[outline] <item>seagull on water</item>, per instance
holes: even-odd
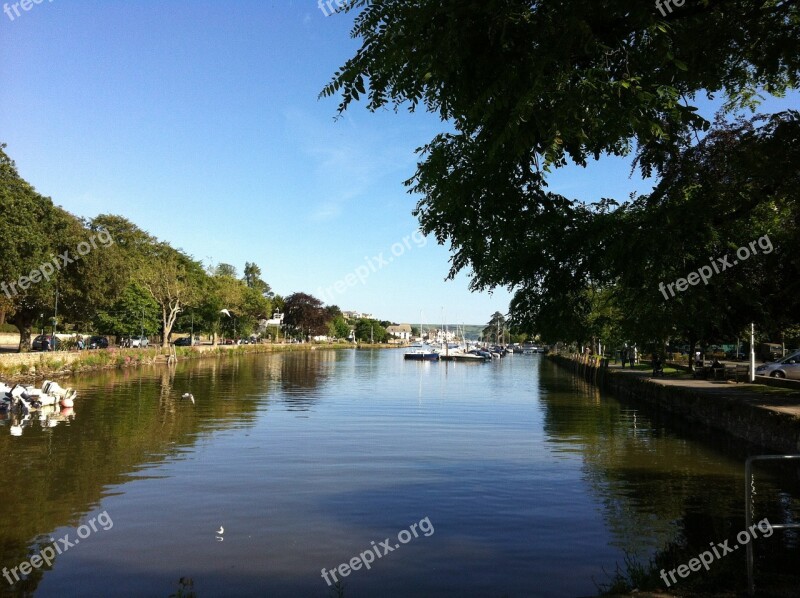
[[[183,399],[187,399],[191,400],[192,403],[195,404],[195,400],[192,394],[190,393],[184,393],[182,396]]]

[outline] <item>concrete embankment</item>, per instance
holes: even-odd
[[[607,361],[552,355],[551,359],[557,364],[594,383],[622,399],[646,403],[660,410],[724,432],[779,453],[793,454],[800,453],[800,392],[766,387],[758,384],[739,384],[723,381],[694,380],[681,377],[653,378],[645,371],[609,366]]]

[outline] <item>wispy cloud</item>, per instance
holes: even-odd
[[[311,175],[318,189],[325,189],[325,196],[311,202],[312,208],[308,217],[314,221],[334,220],[343,215],[351,201],[370,193],[386,176],[413,165],[413,153],[399,148],[380,139],[371,128],[360,129],[348,115],[336,122],[329,119],[319,123],[311,116],[297,109],[285,112],[286,123],[301,152],[308,156]],[[396,184],[399,188],[401,177],[397,176]]]
[[[315,221],[323,221],[334,220],[341,214],[342,210],[341,205],[333,202],[329,202],[320,204],[312,210],[310,218]]]

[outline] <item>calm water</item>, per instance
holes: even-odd
[[[70,381],[80,392],[73,419],[49,427],[33,418],[20,438],[9,435],[9,421],[0,421],[1,484],[0,565],[11,569],[56,538],[86,536],[13,588],[0,576],[0,595],[73,596],[168,596],[177,590],[180,577],[192,578],[198,596],[331,596],[321,575],[389,538],[393,547],[401,531],[416,523],[419,536],[346,577],[344,596],[593,596],[628,553],[644,560],[663,554],[695,555],[711,542],[733,538],[743,525],[743,461],[748,449],[736,442],[663,420],[602,395],[538,356],[515,355],[489,364],[405,363],[399,351],[344,350],[197,361],[176,366],[104,373]],[[755,546],[762,579],[798,564],[797,536],[778,532]],[[775,523],[796,513],[796,472],[788,489],[763,476],[759,508]],[[742,583],[744,550],[709,572],[693,573],[723,585]],[[103,511],[94,531],[80,527]],[[179,398],[192,391],[196,406]]]

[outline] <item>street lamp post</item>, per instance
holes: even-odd
[[[51,350],[55,351],[55,347],[57,336],[56,337],[57,325],[57,321],[58,299],[58,288],[56,285],[55,299],[55,303],[53,323],[53,337],[51,345]]]
[[[754,323],[751,323],[750,349],[750,370],[749,374],[750,382],[755,382],[755,352]]]

